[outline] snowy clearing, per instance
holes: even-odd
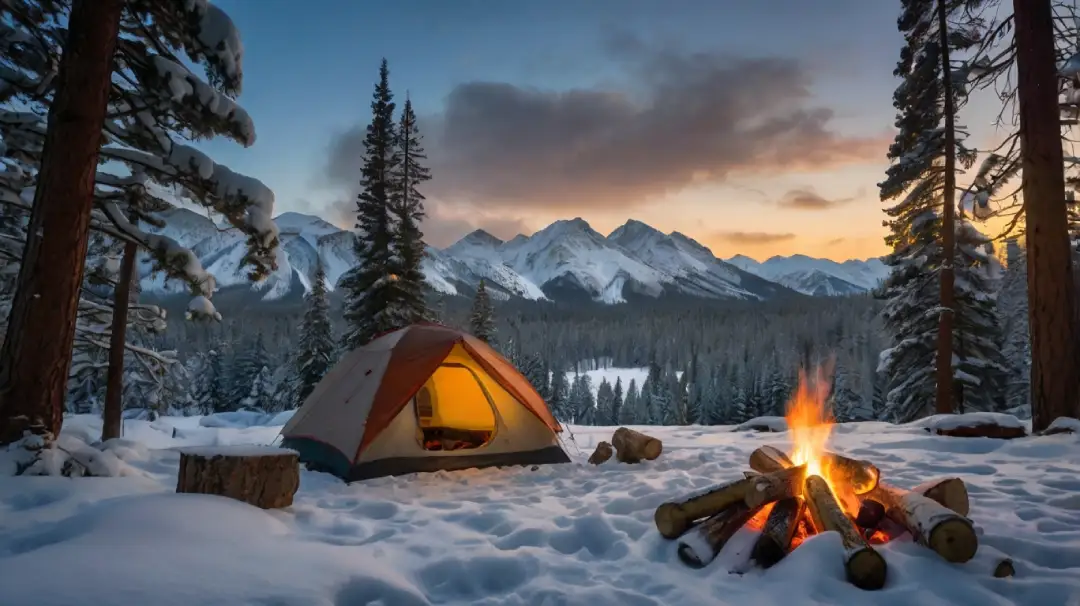
[[[283,606],[424,605],[428,604],[641,606],[682,604],[783,605],[1071,605],[1080,603],[1080,436],[1067,434],[1010,440],[930,436],[920,426],[867,423],[836,426],[831,448],[876,463],[890,482],[908,488],[930,478],[957,475],[969,485],[972,517],[981,535],[977,557],[964,565],[952,565],[905,538],[879,548],[890,566],[884,591],[858,591],[844,580],[838,538],[829,534],[812,537],[772,570],[729,574],[742,567],[754,532],[745,528],[707,569],[691,570],[678,561],[675,543],[660,538],[652,522],[653,510],[663,501],[740,476],[751,450],[763,444],[787,445],[787,434],[733,433],[730,427],[640,428],[664,440],[664,452],[658,460],[632,466],[610,461],[596,468],[582,462],[598,441],[610,439],[612,428],[574,427],[576,463],[536,468],[487,469],[380,479],[347,485],[326,474],[303,471],[294,506],[283,511],[265,511],[220,497],[174,493],[180,448],[203,445],[268,444],[275,439],[279,426],[228,427],[228,423],[164,417],[154,422],[126,421],[126,438],[109,443],[108,451],[125,464],[123,478],[0,477],[0,603],[189,606],[253,604]],[[100,422],[88,416],[67,419],[64,436],[75,441],[98,434]],[[992,569],[1005,556],[1015,562],[1015,578],[994,579]]]

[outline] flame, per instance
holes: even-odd
[[[858,512],[859,502],[852,488],[838,476],[830,473],[824,454],[834,423],[834,418],[828,402],[831,371],[829,365],[816,367],[812,376],[800,368],[796,392],[788,403],[785,416],[794,446],[790,456],[795,465],[807,465],[807,475],[818,475],[824,479],[844,510],[853,515]]]

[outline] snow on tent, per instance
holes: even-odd
[[[328,471],[348,481],[398,474],[494,466],[543,464],[570,462],[556,437],[561,427],[531,383],[489,346],[473,336],[436,324],[418,324],[388,333],[345,355],[324,377],[282,431],[282,446],[297,450],[310,468]]]

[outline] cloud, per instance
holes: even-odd
[[[826,210],[838,207],[854,201],[856,197],[850,197],[830,199],[822,196],[809,189],[793,189],[784,194],[777,204],[782,208],[801,210]]]
[[[763,245],[792,240],[797,236],[792,233],[747,232],[741,231],[732,231],[730,232],[721,232],[714,234],[714,239],[724,241],[732,244],[745,245]]]
[[[826,246],[836,246],[843,243],[848,239],[841,237],[839,238],[835,238],[830,240],[826,242]]]

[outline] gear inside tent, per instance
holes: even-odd
[[[528,380],[486,343],[472,336],[438,324],[418,324],[388,333],[345,355],[324,377],[282,431],[282,446],[297,450],[309,468],[330,472],[348,481],[398,474],[493,466],[562,463],[571,461],[558,441],[561,426]]]

